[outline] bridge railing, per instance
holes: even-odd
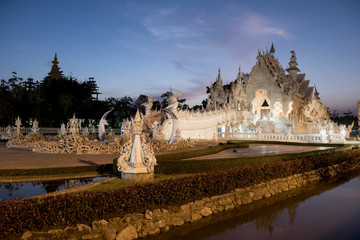
[[[45,128],[39,128],[39,133],[46,135],[56,135],[60,132],[60,128],[49,128],[43,127]],[[8,134],[8,130],[7,127],[0,127],[0,139],[6,139]],[[111,132],[118,135],[121,134],[121,129],[115,128],[107,128],[106,131],[107,134]],[[32,128],[31,127],[21,128],[21,132],[26,135],[27,134],[32,132]],[[94,134],[98,134],[98,128],[95,128]],[[92,134],[92,129],[89,128],[89,134]],[[83,129],[83,128],[80,131],[80,133]]]
[[[235,139],[243,140],[248,140],[271,141],[279,141],[290,142],[313,143],[324,143],[322,136],[319,134],[302,134],[298,133],[292,134],[278,134],[272,133],[268,134],[252,133],[240,133],[222,132],[218,132],[218,139],[229,140],[237,140]],[[343,143],[346,141],[343,135],[339,134],[329,134],[326,142],[337,143]]]

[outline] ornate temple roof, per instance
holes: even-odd
[[[297,66],[298,64],[296,60],[297,60],[295,51],[290,51],[290,52],[292,55],[290,59],[289,66],[289,67],[285,70],[291,74],[296,73],[301,71],[297,68]]]
[[[261,68],[265,67],[272,77],[272,79],[277,86],[286,94],[295,94],[304,100],[308,100],[312,98],[314,90],[314,87],[309,87],[310,83],[310,80],[305,80],[306,74],[304,73],[297,73],[301,70],[296,66],[298,65],[295,51],[290,51],[291,55],[289,63],[289,67],[285,70],[280,64],[278,59],[274,57],[275,48],[272,43],[270,51],[258,50],[257,62],[251,71],[250,75],[257,74],[255,70],[259,67]],[[233,94],[232,91],[235,91],[237,85],[241,82],[243,87],[246,89],[248,86],[248,82],[242,80],[238,81],[243,78],[239,69],[237,78],[232,82],[224,86],[221,78],[220,69],[219,69],[217,78],[215,83],[211,85],[210,90],[210,99],[214,100],[219,101],[221,97],[233,96],[241,92],[245,92],[248,90],[242,91],[237,90]],[[285,74],[287,70],[289,74]]]
[[[302,74],[297,74],[297,78],[296,81],[300,83],[301,82],[305,80],[305,75],[307,74],[304,73],[300,73]]]
[[[57,53],[55,53],[54,60],[53,59],[52,64],[53,64],[51,70],[48,74],[50,78],[59,79],[62,77],[62,71],[60,71],[60,67],[58,66],[59,62],[57,59]]]

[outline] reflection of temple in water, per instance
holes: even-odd
[[[255,220],[256,230],[259,232],[269,232],[270,237],[271,236],[274,229],[274,221],[278,218],[280,214],[284,214],[286,209],[280,209],[282,210],[273,211],[269,214],[265,214]],[[299,205],[299,202],[288,207],[287,210],[289,218],[289,224],[292,225],[295,223],[296,211],[296,210]]]
[[[41,182],[43,186],[43,187],[46,191],[48,193],[52,192],[57,191],[60,186],[61,184],[62,186],[62,182],[58,181],[53,181],[51,182]]]

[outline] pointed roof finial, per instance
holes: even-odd
[[[139,111],[139,108],[137,108],[137,111],[134,118],[132,118],[132,121],[131,121],[133,129],[134,134],[139,135],[141,134],[142,130],[143,120],[141,115]]]
[[[314,94],[319,100],[320,98],[319,97],[319,93],[317,89],[315,83],[314,86],[315,90]]]
[[[292,50],[291,52],[290,50],[291,56],[289,64],[288,62],[289,66],[286,70],[288,72],[292,75],[294,76],[298,73],[296,72],[300,72],[300,71],[297,67],[298,64],[296,60],[297,60],[295,51]]]
[[[239,67],[237,79],[240,80],[241,80],[241,67],[239,64]]]
[[[218,76],[216,80],[216,82],[221,82],[221,86],[222,84],[221,80],[222,82],[221,77],[221,73],[220,68],[219,66],[218,72]]]
[[[275,53],[275,49],[273,43],[272,44],[270,49],[270,53],[273,54]]]
[[[62,71],[59,70],[62,69],[58,66],[59,62],[57,58],[57,53],[55,53],[54,60],[53,59],[52,64],[53,64],[51,70],[48,74],[50,77],[51,78],[60,79],[62,76]]]
[[[57,53],[55,53],[54,60],[52,61],[53,65],[55,65],[59,64],[57,57]]]

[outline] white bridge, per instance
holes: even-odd
[[[315,134],[305,134],[301,133],[289,134],[281,134],[269,133],[265,134],[261,133],[246,133],[218,132],[218,140],[247,140],[270,141],[294,142],[307,143],[345,143],[346,141],[345,136],[341,134],[331,134],[327,135]]]

